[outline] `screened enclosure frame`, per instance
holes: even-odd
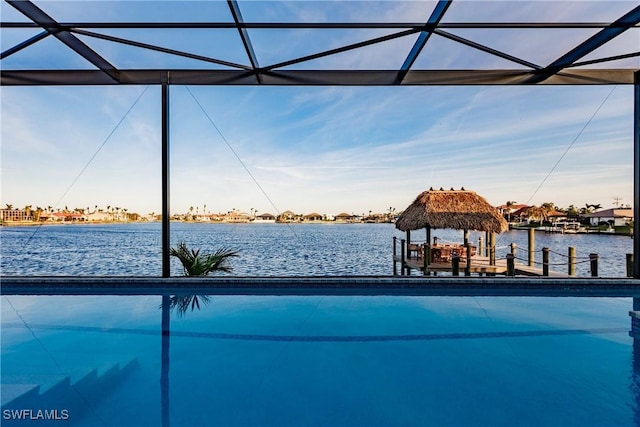
[[[567,85],[634,85],[633,138],[634,251],[633,278],[640,279],[640,230],[637,226],[640,218],[640,70],[637,66],[622,68],[608,67],[613,63],[640,57],[640,38],[635,50],[611,56],[586,59],[592,53],[628,31],[640,33],[640,6],[634,7],[616,19],[605,22],[451,22],[445,20],[452,4],[465,3],[452,0],[436,1],[425,22],[260,22],[244,20],[242,13],[243,0],[226,0],[231,20],[216,22],[179,22],[113,21],[62,22],[49,15],[33,1],[5,0],[27,20],[18,22],[0,22],[1,29],[32,29],[40,32],[0,53],[2,61],[28,49],[45,39],[54,38],[87,63],[90,68],[8,69],[4,65],[0,71],[0,85],[5,86],[44,86],[159,85],[162,92],[162,278],[170,277],[169,239],[170,235],[169,144],[169,90],[171,85],[253,86],[364,86]],[[510,29],[517,32],[527,30],[591,29],[594,33],[548,63],[540,64],[456,34],[455,30],[474,30]],[[252,30],[319,30],[324,31],[347,30],[385,30],[388,34],[328,49],[318,48],[313,54],[291,57],[283,61],[265,65],[256,51],[251,34]],[[222,29],[236,33],[245,63],[240,63],[172,48],[108,34],[103,30],[122,30],[126,29],[144,31]],[[405,53],[403,63],[392,69],[355,69],[351,67],[323,69],[298,69],[312,61],[357,52],[361,49],[405,37],[415,38],[412,47]],[[417,64],[434,35],[513,64],[513,68],[439,69],[421,69]],[[121,68],[106,59],[105,54],[84,42],[81,38],[98,40],[201,62],[203,68]]]

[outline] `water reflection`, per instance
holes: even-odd
[[[169,377],[170,365],[170,338],[171,334],[170,330],[171,314],[174,310],[179,317],[183,317],[190,310],[200,309],[200,303],[207,305],[212,298],[208,295],[163,295],[161,307],[162,313],[161,328],[162,332],[161,349],[161,373],[160,377],[161,391],[161,421],[163,427],[170,427],[170,381]]]
[[[631,315],[631,328],[630,335],[633,339],[632,358],[632,369],[630,383],[630,390],[634,403],[633,407],[634,415],[634,425],[640,426],[640,319]],[[640,298],[633,298],[633,309],[634,313],[640,313]]]
[[[211,297],[207,295],[171,295],[168,303],[171,311],[175,311],[179,317],[183,317],[189,310],[193,311],[196,309],[201,309],[200,304],[207,305],[211,301]]]
[[[162,295],[162,318],[161,323],[162,329],[161,352],[161,374],[160,378],[161,388],[161,418],[163,427],[169,427],[170,423],[169,375],[170,359],[170,324],[171,302],[171,296],[167,295]]]

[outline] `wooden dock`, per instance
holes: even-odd
[[[471,257],[470,272],[472,274],[491,276],[507,274],[507,263],[506,259],[495,259],[495,265],[491,265],[489,257],[475,255]],[[542,268],[531,267],[524,264],[515,263],[515,276],[544,276]],[[411,270],[417,270],[419,274],[423,274],[424,262],[422,258],[413,257],[405,259],[405,265],[409,270],[409,275]],[[437,275],[438,272],[447,272],[451,273],[453,270],[452,263],[431,263],[428,267],[430,273]],[[461,276],[465,274],[466,266],[466,259],[461,258],[459,262],[459,272]],[[549,270],[548,277],[568,277],[570,275]],[[400,255],[394,258],[394,264],[402,265]]]

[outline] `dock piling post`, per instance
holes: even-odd
[[[485,244],[486,242],[485,249],[485,256],[489,257],[490,251],[490,234],[487,230],[487,232],[485,232]]]
[[[574,247],[569,247],[568,250],[568,272],[569,276],[575,276],[576,266],[576,248]]]
[[[598,254],[591,253],[589,255],[591,270],[591,276],[594,277],[598,277],[598,258],[599,258]]]
[[[550,251],[548,247],[543,247],[542,251],[543,263],[543,276],[549,276],[549,257]]]
[[[627,277],[633,277],[634,253],[627,253],[626,256],[626,265]]]
[[[512,254],[507,254],[506,258],[507,262],[507,276],[511,276],[511,277],[515,276],[515,256]]]
[[[405,263],[405,248],[406,248],[404,239],[401,239],[401,255],[400,259],[401,265],[401,275],[405,276],[405,268],[406,270]]]
[[[397,253],[397,247],[396,249],[397,243],[397,238],[395,235],[393,238],[393,275],[396,276],[397,274],[397,263],[396,259]]]
[[[535,249],[535,231],[533,228],[529,228],[528,233],[528,265],[529,267],[533,267],[534,265]]]
[[[514,259],[516,256],[517,248],[517,244],[513,242],[510,245],[510,254],[513,255]]]
[[[492,232],[490,235],[490,239],[489,246],[490,246],[489,253],[489,264],[493,266],[497,265],[496,264],[496,233]]]
[[[452,257],[452,275],[455,276],[459,276],[459,256],[456,254],[455,253]]]

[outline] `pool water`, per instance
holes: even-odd
[[[2,387],[3,425],[21,425],[21,421],[6,419],[8,409],[54,410],[66,410],[67,419],[48,422],[52,425],[103,426],[564,426],[636,426],[640,421],[640,345],[630,336],[632,300],[627,298],[486,298],[472,297],[212,296],[208,304],[200,297],[200,309],[171,313],[170,331],[163,338],[161,296],[50,296],[26,297],[2,297]]]

